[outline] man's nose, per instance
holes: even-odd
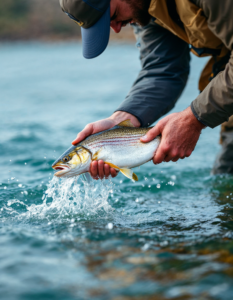
[[[119,33],[121,31],[122,23],[123,22],[118,22],[114,20],[112,22],[111,20],[110,27],[115,31],[113,32]]]

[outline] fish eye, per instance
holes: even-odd
[[[67,156],[63,158],[63,162],[68,162],[69,161],[69,157]]]

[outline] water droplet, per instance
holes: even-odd
[[[156,187],[159,188],[162,186],[159,184],[157,184]]]
[[[22,184],[19,184],[18,187],[22,187]],[[18,180],[17,179],[17,181],[18,181]]]
[[[139,201],[138,197],[135,201],[135,202],[139,202]]]
[[[141,248],[143,252],[144,251],[147,251],[149,249],[150,245],[151,244],[147,243]]]
[[[112,230],[113,228],[113,224],[112,223],[108,223],[106,227],[107,229]]]
[[[139,238],[138,241],[141,242],[145,242],[145,238]]]
[[[24,164],[27,165],[27,163]]]
[[[7,189],[6,185],[4,188],[5,189]]]
[[[159,200],[158,203],[161,203]]]
[[[168,245],[168,241],[164,241],[160,243],[161,248],[162,247],[166,247]]]
[[[172,175],[171,178],[172,180],[176,180],[176,176],[174,175]]]
[[[11,180],[14,180],[15,178],[16,177],[11,177]]]

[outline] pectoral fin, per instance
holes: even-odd
[[[135,127],[128,118],[127,120],[120,122],[122,123],[117,124],[117,126],[128,127]]]
[[[94,160],[98,160],[98,156],[100,153],[102,149],[101,147],[95,154],[94,152],[94,155],[92,157],[92,162]]]
[[[126,168],[120,168],[117,166],[111,163],[107,162],[104,162],[107,164],[111,167],[115,169],[120,171],[123,175],[130,179],[135,180],[133,181],[138,181],[138,178],[136,174],[130,169]]]

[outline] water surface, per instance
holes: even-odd
[[[0,126],[1,130],[0,159],[0,273],[0,299],[67,299],[112,299],[117,300],[140,299],[217,299],[232,300],[233,290],[233,189],[231,176],[211,176],[210,172],[218,150],[219,128],[204,130],[194,152],[190,158],[173,163],[164,163],[154,166],[151,162],[134,170],[140,180],[135,183],[120,175],[116,179],[93,182],[89,186],[81,177],[67,180],[53,179],[52,163],[70,144],[77,134],[87,123],[109,116],[124,98],[139,71],[138,50],[134,45],[111,45],[103,55],[96,59],[88,61],[82,58],[80,45],[75,43],[61,44],[21,43],[0,45],[1,72],[0,77]],[[191,58],[192,71],[186,88],[174,111],[185,109],[198,94],[197,79],[206,59]]]

